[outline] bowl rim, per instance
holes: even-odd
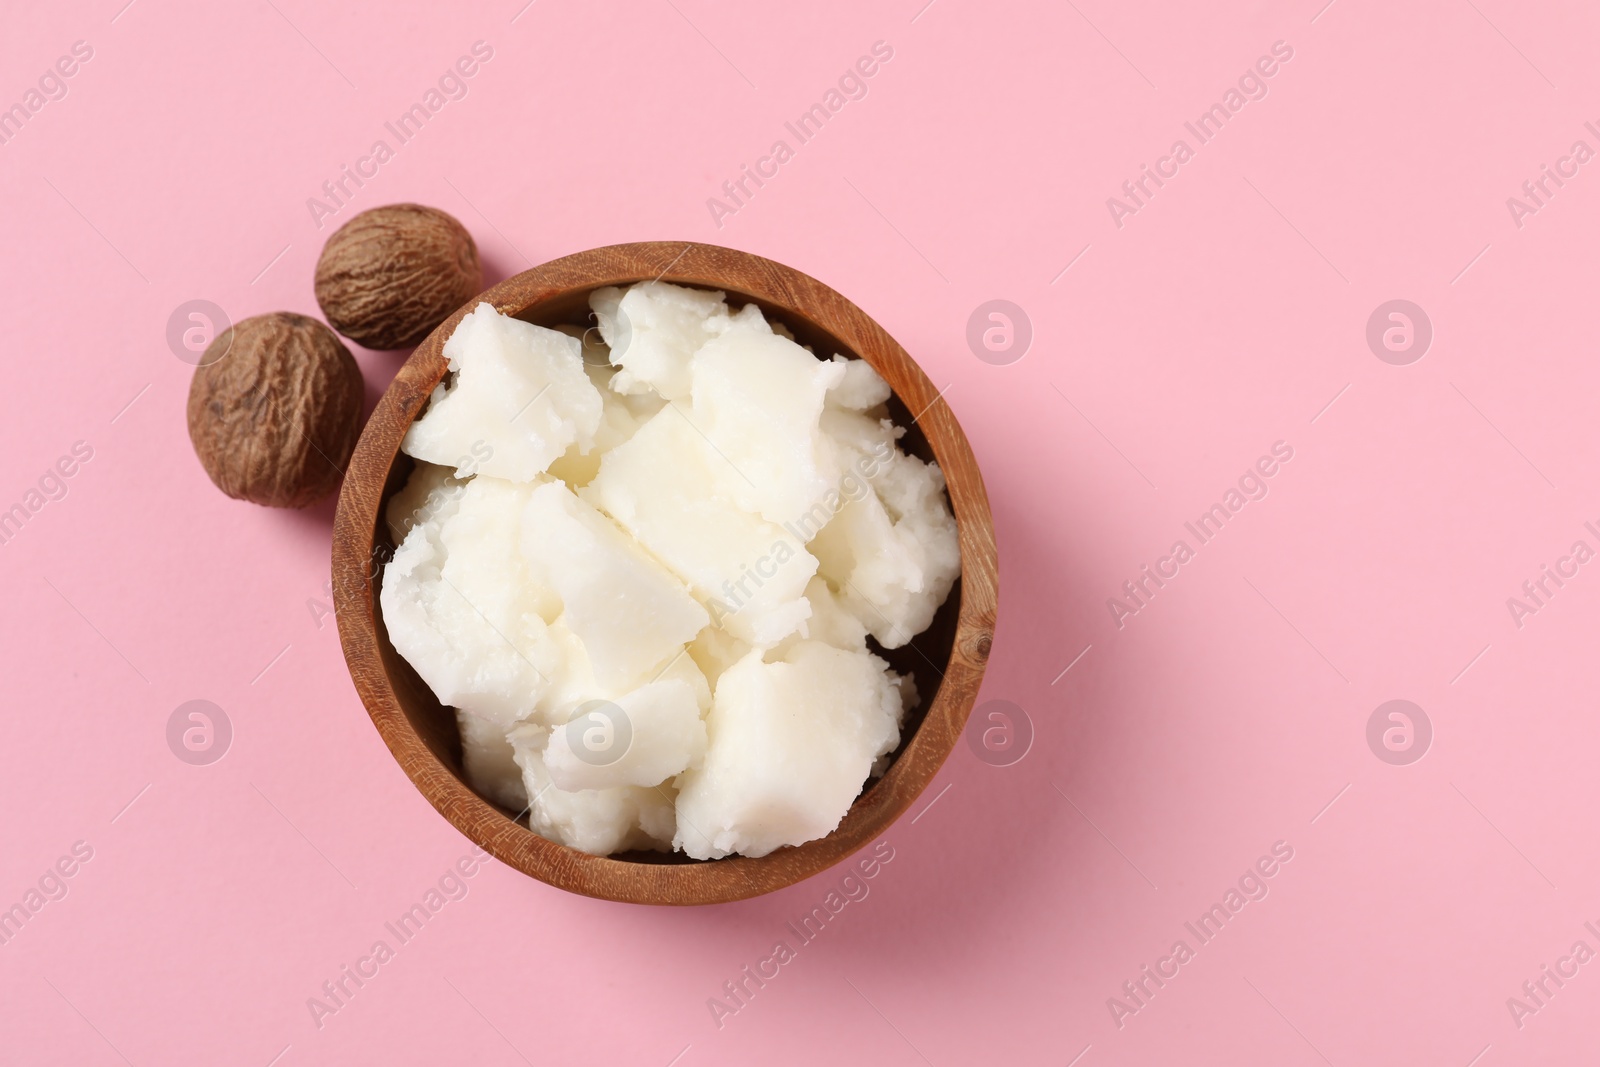
[[[363,428],[341,486],[333,531],[332,584],[343,653],[357,692],[384,743],[424,798],[467,838],[504,863],[552,886],[591,897],[627,903],[690,905],[732,902],[780,889],[823,871],[873,841],[914,802],[955,747],[976,697],[990,652],[997,613],[998,565],[990,509],[977,461],[949,405],[915,361],[879,324],[844,296],[801,271],[747,252],[690,241],[652,241],[603,246],[561,257],[507,278],[470,300],[430,333],[402,365]],[[757,858],[738,856],[703,862],[652,864],[595,856],[540,837],[483,799],[436,756],[405,714],[384,665],[374,604],[379,570],[372,567],[385,489],[404,435],[448,370],[442,347],[459,322],[482,301],[513,317],[577,292],[652,279],[723,292],[771,304],[787,316],[832,334],[883,375],[922,431],[944,475],[957,524],[962,568],[954,641],[934,698],[887,773],[857,798],[837,828],[822,838]]]

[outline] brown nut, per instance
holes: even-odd
[[[227,496],[269,506],[302,508],[329,494],[339,483],[358,437],[364,389],[360,369],[340,339],[320,321],[295,313],[279,312],[244,319],[213,339],[193,378],[187,406],[188,429],[195,451],[210,478]]]
[[[482,270],[475,244],[467,230],[450,214],[417,204],[396,204],[371,209],[352,218],[329,238],[319,259],[315,276],[315,296],[329,323],[343,335],[370,349],[389,350],[415,346],[483,287]]]

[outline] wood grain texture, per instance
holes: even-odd
[[[498,284],[451,315],[414,351],[382,398],[357,444],[341,491],[333,536],[332,575],[342,645],[355,687],[385,743],[424,796],[462,833],[508,865],[559,888],[612,901],[670,905],[712,904],[742,899],[779,889],[822,871],[875,839],[914,802],[959,741],[990,654],[997,609],[997,560],[990,508],[974,455],[951,410],[909,354],[862,310],[830,288],[803,273],[748,253],[694,242],[646,242],[598,248],[546,263]],[[508,315],[543,325],[588,324],[587,295],[595,288],[650,279],[725,291],[733,305],[755,302],[824,358],[835,352],[867,360],[895,392],[890,405],[897,424],[910,428],[901,446],[941,465],[959,530],[962,576],[930,628],[906,647],[886,654],[895,670],[914,672],[923,701],[907,718],[901,746],[886,774],[860,796],[835,831],[818,840],[763,856],[693,862],[680,854],[637,853],[595,857],[539,837],[465,783],[455,720],[389,642],[376,598],[379,565],[391,548],[382,509],[413,467],[398,450],[403,436],[447,371],[442,345],[461,319],[482,300]]]

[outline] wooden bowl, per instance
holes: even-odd
[[[924,372],[880,326],[843,296],[803,273],[748,253],[694,242],[646,242],[593,249],[546,263],[500,283],[458,310],[416,348],[385,393],[360,437],[341,489],[333,537],[332,574],[340,638],[355,686],[386,745],[428,801],[467,837],[505,863],[553,886],[620,902],[682,905],[727,902],[773,891],[820,872],[875,839],[917,798],[956,744],[975,699],[990,650],[997,609],[997,562],[990,510],[978,466],[956,419]],[[404,484],[414,463],[399,451],[402,437],[448,369],[441,349],[458,322],[482,300],[503,313],[541,325],[590,324],[587,296],[593,289],[648,279],[725,291],[734,305],[754,302],[824,358],[836,352],[867,360],[894,389],[890,405],[896,423],[909,428],[901,447],[941,465],[959,529],[962,576],[930,628],[904,648],[884,654],[896,671],[915,673],[922,704],[908,714],[893,764],[857,799],[838,827],[826,837],[762,857],[695,861],[678,854],[639,852],[607,857],[589,855],[540,837],[466,784],[456,720],[389,642],[376,594],[378,565],[393,549],[383,515],[388,498]]]

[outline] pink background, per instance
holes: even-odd
[[[94,856],[0,953],[0,1062],[38,1064],[642,1063],[1519,1064],[1576,1063],[1600,1013],[1600,963],[1589,962],[1519,1027],[1506,1002],[1600,923],[1595,701],[1600,565],[1588,564],[1519,629],[1505,602],[1600,522],[1600,389],[1592,317],[1600,164],[1589,163],[1519,229],[1505,203],[1600,119],[1592,5],[1481,0],[1010,4],[947,0],[767,7],[696,0],[465,5],[101,1],[12,6],[0,42],[0,102],[11,104],[80,39],[94,55],[0,152],[10,389],[0,403],[0,508],[18,502],[77,440],[94,455],[0,552],[6,741],[0,759],[0,908],[17,901],[79,840]],[[469,850],[390,759],[354,695],[324,600],[332,503],[292,515],[225,500],[193,459],[182,417],[191,372],[164,340],[175,307],[201,297],[239,317],[281,308],[314,313],[311,271],[324,238],[305,204],[480,39],[494,57],[335,217],[406,199],[452,211],[475,233],[495,280],[556,256],[611,242],[685,237],[759,252],[824,279],[879,318],[946,392],[985,469],[1004,574],[999,632],[982,697],[1023,707],[1037,735],[1020,763],[991,767],[961,745],[914,812],[885,835],[895,857],[819,937],[719,1028],[706,1004],[826,895],[842,871],[737,906],[665,911],[571,897],[492,862],[320,1030],[305,1003]],[[894,59],[720,229],[705,203],[881,39]],[[1106,605],[1280,439],[1294,459],[1122,629]],[[1119,229],[1105,200],[1157,158],[1277,40],[1294,49],[1267,87]],[[1427,355],[1406,367],[1379,361],[1364,339],[1368,315],[1392,298],[1417,302],[1435,328]],[[167,717],[191,698],[225,708],[235,737],[219,763],[191,767],[167,748]],[[1423,707],[1435,732],[1425,759],[1396,767],[1367,747],[1367,718],[1391,698]],[[1034,341],[1010,366],[980,361],[965,341],[973,309],[998,297],[1026,310]],[[1280,840],[1294,855],[1210,945],[1184,930]],[[1182,937],[1197,954],[1120,1028],[1106,1002]],[[402,357],[358,351],[374,398]]]

